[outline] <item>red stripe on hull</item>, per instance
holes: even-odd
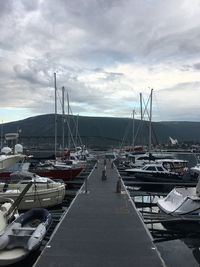
[[[65,181],[71,180],[77,176],[82,170],[84,168],[78,168],[74,169],[69,169],[65,170],[61,169],[51,170],[44,170],[36,171],[34,172],[40,176],[44,177],[48,177],[54,180],[55,179],[61,179]]]
[[[62,179],[64,181],[72,180],[73,179],[78,175],[79,175],[83,168],[78,168],[74,169],[63,169],[46,170],[42,170],[36,171],[38,170],[32,171],[40,176],[44,177],[48,177],[54,180],[58,179]],[[8,179],[10,177],[10,173],[12,172],[1,172],[0,175],[0,179]]]

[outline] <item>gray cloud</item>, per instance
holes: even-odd
[[[199,70],[200,70],[200,63],[195,63],[193,66],[194,69]]]
[[[159,1],[145,0],[115,0],[110,1],[102,0],[77,0],[71,1],[55,0],[36,0],[30,1],[24,0],[8,1],[1,2],[0,17],[0,69],[1,73],[0,88],[1,97],[0,101],[1,107],[24,107],[29,108],[33,114],[40,112],[44,113],[53,110],[53,73],[57,72],[57,79],[59,90],[63,85],[68,89],[75,113],[83,112],[92,114],[105,115],[125,116],[133,106],[133,102],[137,100],[140,91],[148,91],[149,84],[159,90],[159,100],[162,104],[163,118],[171,118],[184,116],[194,118],[193,111],[198,109],[198,103],[192,104],[192,97],[199,97],[199,82],[196,75],[200,67],[200,38],[199,29],[200,25],[199,16],[200,6],[198,1],[180,0]],[[181,100],[179,104],[174,105],[168,112],[166,107],[183,93],[189,95],[190,102]],[[181,75],[175,76],[179,70],[186,79],[181,83]],[[183,112],[183,105],[188,112]]]
[[[33,60],[29,60],[26,66],[23,66],[19,64],[13,66],[14,71],[16,75],[17,79],[21,79],[33,85],[37,84],[40,85],[45,86],[43,85],[50,86],[51,86],[50,81],[50,74],[48,73],[48,69],[45,68],[45,62],[41,62],[44,64],[39,65],[39,62],[37,62]]]
[[[12,9],[12,2],[14,1],[10,0],[6,0],[8,1],[1,1],[0,16],[0,17],[5,16],[9,13],[10,13],[10,12]]]
[[[21,0],[21,2],[26,11],[30,12],[35,11],[39,8],[39,5],[40,1],[38,0],[29,1],[25,0]]]

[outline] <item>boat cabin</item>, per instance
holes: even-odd
[[[27,184],[32,181],[33,182],[38,184],[39,183],[53,183],[55,182],[47,177],[41,177],[34,173],[33,173],[26,171],[20,172],[18,171],[11,174],[10,175],[10,183],[15,184],[19,184],[17,183],[23,184]]]
[[[145,165],[142,169],[143,170],[153,172],[165,172],[168,170],[166,169],[161,165],[159,164],[160,165],[156,164],[149,164]]]

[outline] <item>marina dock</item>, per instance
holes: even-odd
[[[72,202],[69,208],[58,225],[54,233],[34,265],[36,267],[42,267],[47,266],[52,267],[57,266],[62,267],[66,266],[75,267],[123,267],[146,267],[160,267],[165,266],[152,240],[151,236],[145,226],[134,204],[123,185],[120,189],[119,177],[117,170],[112,166],[111,162],[107,160],[106,166],[102,160],[97,165],[87,179]],[[103,174],[106,168],[106,175]]]

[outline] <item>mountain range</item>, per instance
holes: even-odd
[[[81,138],[82,143],[90,147],[100,146],[103,147],[111,147],[123,145],[131,145],[133,140],[133,120],[126,118],[100,117],[73,116],[69,116],[69,120],[65,117],[64,129],[65,137],[65,143],[68,143],[68,125],[70,125],[71,136],[72,136],[70,143],[76,142],[78,139],[77,131]],[[3,124],[1,130],[2,134],[20,131],[20,138],[24,144],[34,145],[38,144],[53,144],[55,137],[55,114],[47,114],[28,118],[26,119]],[[179,143],[187,142],[192,143],[196,143],[200,142],[200,122],[174,121],[163,122],[152,122],[152,144],[163,144],[167,143],[170,137],[177,139]],[[134,120],[134,125],[135,145],[148,144],[149,128],[149,122],[147,121]],[[63,126],[62,125],[63,118],[61,114],[56,116],[57,126],[58,144],[62,144]]]

